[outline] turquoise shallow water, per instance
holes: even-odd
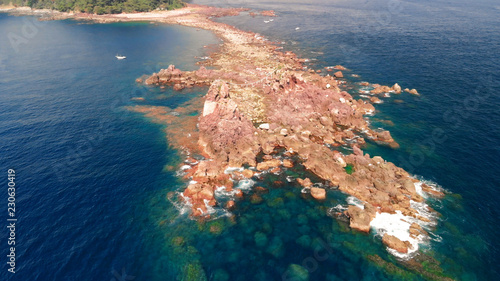
[[[38,32],[16,52],[6,37],[11,31],[20,34],[29,17],[12,17],[0,14],[0,100],[3,106],[0,110],[1,169],[15,168],[17,173],[19,218],[18,273],[14,276],[7,274],[5,264],[0,273],[1,280],[118,280],[127,274],[135,280],[176,280],[181,272],[190,273],[193,281],[203,270],[208,280],[287,280],[287,268],[292,264],[301,264],[308,268],[311,280],[421,280],[419,276],[390,274],[367,257],[376,254],[387,261],[399,264],[382,246],[379,238],[350,231],[345,223],[328,216],[328,208],[346,204],[346,196],[334,190],[328,192],[328,201],[320,203],[303,196],[295,183],[288,183],[286,176],[301,176],[304,172],[299,166],[279,176],[269,176],[257,183],[270,191],[240,202],[233,216],[203,223],[190,220],[179,212],[169,200],[173,192],[186,185],[174,174],[163,167],[178,162],[178,156],[168,146],[161,128],[140,115],[126,111],[123,106],[138,104],[164,105],[175,109],[207,89],[199,89],[179,95],[168,90],[146,89],[135,86],[134,79],[172,63],[183,69],[194,69],[195,56],[204,56],[204,45],[219,42],[209,33],[181,27],[152,25],[148,23],[92,25],[68,21],[43,23],[38,26]],[[273,40],[286,42],[285,47],[313,60],[310,66],[320,68],[341,63],[362,77],[347,79],[388,84],[399,83],[404,87],[417,88],[422,96],[417,98],[406,95],[386,99],[372,119],[372,125],[389,129],[402,148],[396,151],[370,144],[366,150],[373,155],[378,154],[416,174],[438,183],[453,194],[430,204],[442,214],[435,234],[442,238],[431,242],[426,252],[440,262],[445,273],[459,280],[495,280],[498,273],[499,248],[498,241],[498,169],[500,118],[497,110],[500,34],[496,8],[489,2],[462,3],[401,1],[398,10],[389,10],[389,1],[313,1],[306,4],[298,2],[226,1],[221,4],[276,10],[281,16],[266,25],[262,18],[245,16],[222,19],[241,28],[259,32]],[[442,130],[447,138],[441,142],[430,138],[434,129]],[[470,96],[479,97],[477,106],[463,101]],[[146,96],[146,103],[133,102],[130,97]],[[127,55],[127,60],[116,61],[116,53]],[[5,242],[6,232],[1,232],[0,239]]]

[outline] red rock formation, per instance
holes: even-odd
[[[199,143],[210,158],[215,160],[220,163],[234,167],[239,167],[245,164],[253,166],[257,165],[255,159],[259,149],[255,136],[256,129],[250,121],[239,112],[237,104],[229,97],[229,85],[223,81],[218,81],[211,86],[206,98],[202,116],[200,117],[199,124],[200,136]]]

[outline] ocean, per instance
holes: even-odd
[[[294,177],[308,172],[293,169],[280,176],[271,176],[258,184],[270,188],[262,202],[247,200],[240,203],[233,216],[206,222],[192,221],[169,200],[171,194],[187,184],[167,167],[178,163],[179,155],[170,148],[162,127],[124,107],[137,104],[160,105],[176,108],[205,93],[207,88],[200,88],[176,93],[168,89],[152,89],[138,86],[134,79],[174,64],[180,69],[195,70],[197,58],[207,55],[207,45],[213,46],[220,41],[209,32],[183,27],[144,23],[90,24],[70,20],[39,22],[30,17],[16,17],[0,14],[0,160],[3,173],[2,185],[7,189],[7,169],[14,169],[16,174],[16,274],[7,272],[8,231],[1,232],[2,280],[178,280],[179,273],[190,277],[183,280],[200,280],[203,271],[208,280],[290,280],[287,275],[291,264],[299,264],[309,268],[309,280],[423,280],[422,276],[404,270],[398,271],[374,262],[375,255],[404,269],[403,265],[385,250],[378,236],[361,234],[349,230],[345,223],[327,215],[328,208],[346,204],[349,199],[338,191],[328,191],[329,200],[322,204],[301,198],[300,190],[287,184],[286,176]],[[246,14],[217,20],[259,33],[310,60],[308,66],[317,69],[339,64],[349,68],[344,73],[352,88],[345,88],[356,97],[360,88],[356,83],[362,81],[387,85],[398,83],[404,88],[416,88],[422,96],[392,96],[376,106],[377,112],[370,120],[372,126],[388,129],[402,148],[395,150],[370,144],[364,149],[371,155],[379,155],[423,179],[437,184],[447,191],[446,198],[429,202],[441,215],[424,252],[440,263],[438,272],[458,280],[496,280],[500,274],[499,210],[500,118],[499,108],[500,76],[500,6],[492,1],[406,1],[386,0],[364,1],[237,1],[226,0],[217,5],[267,10],[274,9],[279,17],[265,24],[266,17],[251,17]],[[7,226],[7,195],[4,195],[3,220]],[[116,61],[115,54],[126,54],[127,60]],[[145,97],[145,102],[133,101],[132,97]]]

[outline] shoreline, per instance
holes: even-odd
[[[291,52],[282,53],[279,47],[269,42],[256,33],[243,31],[229,25],[212,21],[211,17],[236,15],[246,9],[227,9],[189,4],[180,10],[130,14],[96,15],[67,13],[21,8],[0,11],[18,15],[39,15],[45,20],[76,19],[100,23],[146,21],[183,25],[212,31],[224,42],[219,52],[213,54],[206,65],[214,68],[209,70],[203,66],[197,71],[184,72],[172,66],[137,82],[153,86],[170,85],[176,90],[199,85],[210,86],[204,102],[199,105],[202,112],[194,121],[199,131],[184,132],[183,136],[169,136],[183,139],[174,143],[178,143],[190,149],[186,156],[190,168],[185,169],[186,177],[191,183],[181,195],[190,207],[194,217],[210,217],[213,207],[220,207],[214,195],[217,188],[236,193],[236,197],[225,205],[225,209],[232,210],[245,193],[237,188],[239,182],[256,178],[263,173],[278,173],[286,168],[301,165],[334,187],[360,200],[363,204],[359,206],[350,206],[345,212],[336,212],[336,216],[349,218],[351,228],[368,233],[373,228],[372,221],[380,214],[396,215],[414,219],[414,223],[403,226],[406,235],[401,236],[385,234],[382,240],[385,245],[403,257],[411,257],[410,253],[418,252],[418,242],[410,241],[406,234],[417,241],[424,240],[429,236],[422,227],[428,227],[430,219],[421,215],[413,206],[415,202],[425,204],[425,197],[429,195],[439,197],[443,195],[428,186],[416,190],[423,185],[402,169],[378,156],[372,157],[361,150],[367,140],[397,148],[397,144],[388,131],[374,131],[364,117],[374,114],[375,109],[372,103],[379,103],[378,95],[401,93],[401,88],[396,84],[392,87],[371,85],[374,99],[370,102],[355,98],[338,88],[343,79],[340,65],[333,76],[324,76],[303,66],[304,61]],[[310,200],[324,200],[327,188],[315,186],[309,178],[296,180],[310,196]],[[166,121],[164,112],[157,107],[139,106],[129,109],[145,114],[160,123]],[[345,155],[337,150],[342,147],[352,149],[353,154]],[[201,159],[191,159],[195,154],[202,155]],[[299,157],[300,161],[293,160],[292,156]]]

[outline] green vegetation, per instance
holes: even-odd
[[[354,171],[354,166],[351,164],[347,164],[345,168],[344,166],[344,168],[347,174],[352,174]]]
[[[125,12],[142,12],[151,11],[156,9],[169,10],[180,8],[186,4],[180,0],[0,0],[0,4],[20,6],[26,6],[39,9],[52,9],[64,12],[70,11],[100,14],[113,14]]]

